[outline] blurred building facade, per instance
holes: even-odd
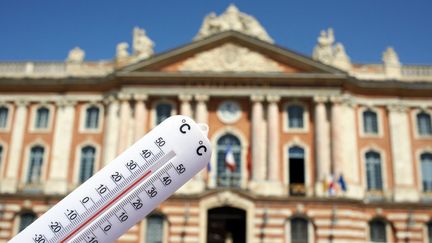
[[[209,138],[213,145],[213,156],[209,166],[164,203],[152,214],[120,238],[119,242],[399,242],[432,242],[432,66],[402,65],[394,49],[389,47],[383,54],[383,64],[360,64],[352,63],[342,44],[336,43],[332,29],[321,32],[311,58],[276,45],[258,21],[231,5],[223,14],[208,14],[193,42],[160,54],[153,54],[154,43],[141,28],[134,28],[131,52],[127,42],[118,44],[114,60],[93,62],[85,60],[85,52],[79,48],[73,48],[65,62],[1,62],[0,68],[0,241],[5,242],[148,131],[170,115],[183,114],[210,125]],[[235,166],[229,169],[225,160],[229,151],[233,154]]]

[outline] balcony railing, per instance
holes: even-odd
[[[402,72],[402,76],[409,77],[432,77],[432,66],[411,65],[403,65],[401,70]]]
[[[43,74],[64,73],[66,70],[66,64],[62,62],[0,62],[0,73],[5,74]]]
[[[220,187],[240,187],[241,185],[241,174],[238,172],[220,172],[222,173],[218,173],[217,182],[217,186]]]
[[[306,189],[304,184],[300,183],[293,183],[289,185],[290,195],[295,196],[305,196],[306,194]]]

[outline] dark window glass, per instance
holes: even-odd
[[[228,186],[238,187],[240,186],[241,170],[241,147],[240,140],[236,136],[229,134],[223,136],[218,140],[217,145],[217,182],[218,186],[225,186],[230,187]],[[231,156],[227,153],[232,153],[235,163],[235,167],[233,171],[227,166],[227,157]]]
[[[429,243],[432,243],[432,222],[429,222],[427,225],[428,237]]]
[[[35,128],[41,129],[46,128],[48,128],[49,114],[49,109],[44,107],[40,107],[42,108],[38,108],[36,113]]]
[[[432,127],[431,116],[428,114],[424,112],[420,112],[422,113],[417,114],[417,126],[419,135],[432,135]]]
[[[97,129],[99,125],[99,108],[95,106],[90,106],[92,107],[87,108],[86,111],[85,128],[88,129]]]
[[[288,122],[289,128],[303,128],[304,124],[303,117],[304,110],[302,106],[294,105],[292,105],[288,107]]]
[[[8,108],[4,107],[0,107],[0,128],[6,128],[8,119]]]
[[[370,110],[368,110],[363,113],[363,119],[364,133],[369,134],[377,134],[378,132],[378,127],[377,114],[374,112]]]
[[[420,155],[421,162],[421,166],[422,180],[423,190],[426,192],[432,192],[432,153],[424,153]]]
[[[159,215],[151,215],[147,217],[146,242],[145,240],[146,243],[162,243],[163,241],[163,220],[164,222],[163,216]]]
[[[386,229],[386,223],[381,220],[374,220],[369,223],[370,233],[370,240],[373,242],[387,242]]]
[[[300,218],[293,218],[295,219],[291,219],[291,242],[294,243],[307,243],[308,241],[308,222],[306,219]]]
[[[161,103],[162,104],[158,104],[156,108],[156,125],[160,124],[160,123],[166,119],[171,116],[172,110],[172,106],[171,104]]]
[[[95,158],[95,148],[91,146],[87,146],[81,149],[81,155],[79,180],[80,184],[84,182],[93,175]]]
[[[19,220],[19,227],[18,229],[20,233],[23,230],[32,223],[36,220],[36,215],[33,213],[23,213],[22,215],[21,213]]]
[[[381,161],[380,154],[376,152],[372,151],[368,151],[365,156],[366,158],[366,164],[367,182],[367,186],[368,190],[382,190],[383,188],[382,178]]]
[[[31,148],[30,155],[29,168],[27,176],[27,183],[31,184],[34,183],[40,183],[41,181],[41,175],[43,162],[44,152],[44,148],[40,146],[36,146]]]

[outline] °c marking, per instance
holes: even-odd
[[[182,123],[185,123],[181,125],[179,129],[181,133],[186,134],[187,131],[191,129],[190,125],[186,123],[186,120],[184,119],[182,119]]]
[[[200,146],[198,146],[197,150],[196,148],[196,153],[200,156],[204,155],[203,154],[203,152],[201,152],[203,149],[204,153],[208,151],[207,150],[206,146],[204,146],[202,141],[199,142]]]

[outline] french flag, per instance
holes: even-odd
[[[231,147],[230,145],[227,149],[225,156],[225,165],[227,166],[230,171],[230,172],[234,172],[236,169],[236,164],[233,152],[232,151]]]

